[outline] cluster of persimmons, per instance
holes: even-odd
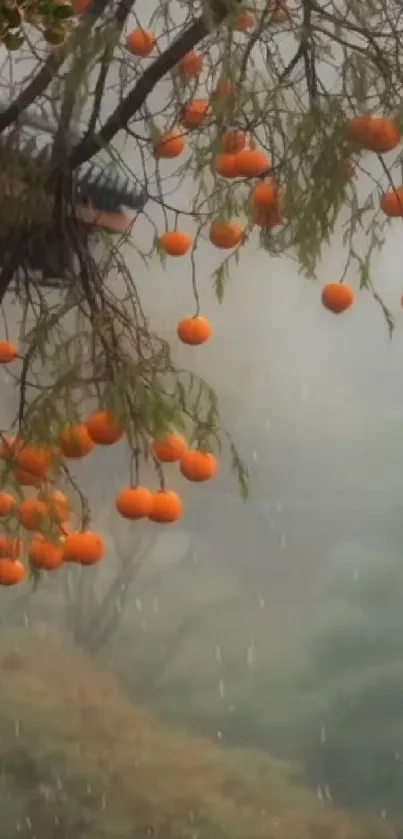
[[[266,153],[252,144],[247,133],[237,128],[226,130],[219,138],[220,149],[214,158],[212,166],[217,177],[232,180],[239,179],[251,183],[249,201],[252,223],[270,231],[284,222],[282,189],[272,174],[271,163]],[[161,133],[153,142],[153,152],[156,159],[171,159],[179,157],[185,151],[187,135],[205,125],[214,113],[215,105],[236,96],[233,83],[223,77],[209,97],[190,98],[181,105],[177,127]],[[346,123],[345,142],[339,175],[342,182],[351,181],[355,175],[355,168],[350,158],[353,153],[371,152],[381,155],[396,149],[400,141],[400,129],[393,118],[365,114],[351,119]],[[209,234],[210,243],[218,249],[229,250],[240,247],[247,239],[248,228],[235,221],[220,218],[211,220]],[[353,290],[345,283],[327,283],[322,290],[322,304],[331,312],[339,314],[351,307],[355,298]],[[192,237],[187,233],[176,229],[166,231],[159,236],[159,246],[167,255],[175,257],[185,256],[192,247]],[[156,46],[156,37],[148,30],[136,28],[127,35],[127,47],[132,55],[143,58],[151,55]],[[179,338],[186,343],[202,343],[210,338],[211,330],[203,319],[198,316],[180,323],[178,329]],[[178,62],[177,73],[182,82],[197,79],[202,72],[205,60],[203,55],[193,49]],[[381,198],[380,208],[389,217],[403,217],[403,186],[389,189]],[[253,28],[256,22],[251,14],[243,9],[234,21],[233,28],[243,33]],[[269,0],[275,22],[284,22],[290,17],[286,6]]]
[[[212,167],[217,177],[229,180],[242,180],[250,183],[249,207],[252,224],[266,230],[272,230],[284,222],[284,204],[281,186],[273,175],[270,159],[265,152],[252,143],[248,133],[237,128],[229,128],[219,138],[219,151],[214,156]],[[159,160],[179,158],[185,151],[189,134],[205,126],[214,116],[215,108],[237,100],[234,82],[223,76],[209,95],[204,92],[184,100],[179,107],[177,125],[161,133],[151,141],[154,157]],[[353,180],[356,171],[350,157],[355,153],[370,152],[382,155],[395,149],[401,141],[400,130],[394,119],[388,116],[379,116],[367,113],[346,121],[345,140],[339,174],[343,183]],[[222,251],[240,248],[248,239],[248,227],[228,218],[217,218],[210,221],[209,238],[212,245]],[[346,282],[327,283],[322,290],[321,300],[325,308],[337,315],[351,308],[356,296]],[[126,46],[131,55],[139,59],[152,58],[158,51],[158,37],[149,29],[139,26],[127,33]],[[198,313],[194,316],[182,319],[176,328],[179,338],[184,344],[197,345],[207,342],[212,332],[210,323]],[[176,227],[159,235],[158,243],[162,252],[172,257],[183,257],[192,249],[192,236]],[[194,49],[183,56],[176,65],[176,73],[185,91],[187,82],[197,82],[205,67],[206,56]],[[380,209],[389,217],[403,217],[403,185],[386,191],[380,200]],[[248,34],[259,24],[259,20],[247,4],[228,19],[228,24],[235,32]],[[267,25],[288,23],[291,16],[285,0],[267,0],[268,13]],[[88,0],[71,0],[76,14],[82,14],[88,6]]]
[[[20,534],[21,528],[26,537],[11,537],[6,526],[0,537],[0,585],[13,585],[23,580],[27,572],[21,556],[25,550],[32,568],[49,571],[59,568],[63,563],[96,564],[106,551],[100,534],[84,529],[73,529],[71,525],[71,511],[68,499],[55,485],[53,475],[57,463],[79,460],[91,454],[97,446],[110,446],[122,440],[125,434],[124,426],[108,410],[95,410],[84,421],[63,429],[53,446],[29,443],[20,438],[3,437],[0,448],[0,457],[18,489],[19,499],[10,492],[0,492],[0,519]],[[182,515],[182,501],[176,493],[164,488],[154,493],[143,485],[125,487],[118,492],[115,501],[116,510],[123,518],[131,520],[148,519],[153,522],[164,524],[176,522]],[[213,478],[217,471],[217,460],[211,452],[188,448],[185,439],[178,433],[169,432],[150,442],[151,454],[158,464],[178,463],[181,474],[189,481],[202,482]],[[10,342],[3,342],[0,346],[0,361],[12,355]],[[34,493],[24,497],[26,486]]]

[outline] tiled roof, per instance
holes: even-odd
[[[84,204],[89,203],[101,211],[117,212],[125,208],[132,210],[141,210],[145,205],[147,198],[146,191],[139,182],[135,183],[128,177],[124,176],[116,167],[96,157],[79,167],[75,176],[75,185],[80,203]],[[18,142],[20,151],[34,159],[45,164],[50,158],[53,144],[47,140],[54,135],[56,130],[55,125],[36,111],[28,110],[23,114]],[[0,101],[0,111],[4,111],[6,107],[5,103]],[[74,144],[80,138],[73,137]]]

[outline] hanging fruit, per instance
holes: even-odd
[[[159,237],[159,243],[162,250],[168,255],[177,257],[184,256],[188,251],[192,243],[191,237],[186,233],[179,231],[167,231]]]
[[[113,445],[121,440],[124,434],[124,428],[119,422],[109,411],[103,410],[98,410],[90,414],[87,418],[85,424],[88,434],[93,443],[106,446]]]
[[[183,318],[178,324],[177,331],[178,336],[182,343],[189,345],[195,346],[203,344],[210,339],[212,332],[211,326],[208,320],[201,316]]]
[[[160,490],[152,495],[152,508],[148,518],[154,522],[164,524],[174,523],[181,517],[183,510],[181,501],[179,497],[175,492],[164,490]]]
[[[180,471],[182,475],[190,481],[195,482],[202,482],[207,481],[215,477],[217,470],[217,461],[213,454],[207,452],[188,450],[183,456],[180,462]]]
[[[321,298],[323,306],[333,313],[338,314],[342,313],[351,307],[354,301],[354,294],[351,288],[347,285],[343,283],[331,283],[323,286]]]
[[[116,497],[116,509],[122,517],[132,520],[137,520],[149,516],[152,509],[152,494],[147,488],[140,486],[135,487],[130,487],[120,490]]]
[[[150,55],[154,48],[156,42],[153,33],[148,30],[140,28],[137,28],[128,33],[126,40],[126,45],[128,50],[133,56],[142,57],[146,57]]]
[[[186,441],[181,435],[173,433],[166,433],[161,437],[154,440],[151,446],[152,453],[157,460],[163,463],[172,463],[180,460],[186,451],[187,447]]]

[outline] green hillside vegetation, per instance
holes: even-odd
[[[207,740],[186,738],[160,723],[149,712],[133,705],[109,672],[44,628],[39,632],[4,633],[0,646],[0,668],[2,675],[0,702],[1,777],[0,788],[0,839],[8,839],[17,831],[20,839],[107,839],[129,839],[152,836],[158,839],[218,839],[222,837],[255,839],[333,839],[387,839],[389,832],[385,823],[358,821],[319,802],[314,795],[302,789],[295,770],[251,752],[226,752]]]

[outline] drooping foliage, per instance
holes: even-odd
[[[0,361],[8,368],[12,393],[19,396],[2,421],[3,489],[19,501],[3,519],[7,544],[0,568],[0,583],[12,585],[25,577],[22,550],[35,574],[66,562],[97,563],[105,553],[101,538],[91,531],[91,511],[74,464],[96,453],[98,446],[125,445],[129,464],[127,482],[115,503],[123,517],[173,525],[184,512],[180,494],[166,484],[165,463],[178,462],[181,477],[196,483],[214,478],[221,449],[228,449],[244,495],[247,490],[247,471],[220,419],[218,398],[206,381],[191,372],[194,346],[201,352],[215,330],[204,314],[201,285],[206,247],[217,256],[211,279],[219,302],[243,253],[259,245],[267,254],[268,264],[278,256],[295,260],[307,278],[317,278],[325,248],[336,241],[343,258],[336,276],[326,277],[320,293],[325,317],[339,316],[359,305],[358,290],[370,292],[393,329],[393,318],[372,282],[371,261],[385,240],[386,226],[403,216],[400,180],[401,77],[399,3],[389,0],[363,5],[352,1],[342,6],[280,0],[207,0],[197,3],[168,0],[144,11],[128,0],[48,0],[2,3],[0,30],[4,58],[0,79],[5,106],[0,113],[0,161],[3,189],[0,244],[0,295],[6,314]],[[154,332],[143,307],[133,263],[145,269],[158,257],[165,266],[168,260],[185,259],[195,304],[179,317],[171,344]],[[185,450],[167,460],[157,454],[155,445],[171,443],[185,440]],[[72,515],[61,520],[51,499],[55,491],[65,495]],[[10,292],[15,294],[21,324],[18,336],[9,323]],[[44,120],[48,122],[48,150],[36,142]],[[184,363],[174,361],[180,348]]]

